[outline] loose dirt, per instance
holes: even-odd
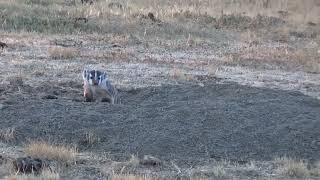
[[[138,156],[151,155],[166,161],[175,161],[179,166],[203,164],[211,160],[227,159],[240,162],[252,160],[270,160],[277,156],[287,155],[293,157],[307,159],[311,161],[320,159],[320,101],[299,92],[267,89],[244,86],[233,83],[222,84],[217,81],[199,85],[191,84],[171,85],[133,89],[121,91],[122,105],[113,105],[106,103],[91,103],[83,102],[81,95],[81,85],[76,86],[79,91],[74,92],[62,91],[60,86],[43,92],[51,95],[54,91],[57,99],[39,95],[29,86],[32,96],[11,96],[2,104],[0,127],[16,127],[17,141],[21,143],[28,139],[42,139],[55,142],[64,142],[77,145],[80,151],[91,151],[97,153],[103,153],[107,152],[116,160],[126,159],[130,154],[137,154]],[[82,142],[87,132],[93,132],[102,140],[98,143],[89,145]]]

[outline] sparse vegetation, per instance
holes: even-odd
[[[282,158],[278,158],[275,160],[278,164],[279,162],[278,172],[280,175],[286,178],[304,178],[302,179],[308,178],[310,177],[310,173],[306,163],[301,160],[296,160],[291,158],[285,157],[280,157]]]
[[[9,128],[5,129],[0,129],[0,141],[8,142],[13,140],[17,137],[16,136],[15,128]]]
[[[101,139],[98,135],[91,131],[90,131],[86,133],[85,134],[84,144],[85,143],[89,145],[92,145],[100,142],[101,140]]]
[[[24,150],[26,154],[32,157],[43,158],[51,159],[56,160],[62,162],[70,163],[74,161],[77,152],[75,148],[62,146],[60,144],[59,146],[50,144],[46,142],[42,141],[30,141],[26,146]]]
[[[115,174],[113,175],[112,175],[111,179],[114,180],[160,180],[165,178],[163,178],[152,176],[144,175],[128,174]]]
[[[75,57],[79,55],[79,51],[78,51],[74,48],[57,47],[50,47],[48,50],[49,56],[54,59],[70,59]]]
[[[49,170],[45,170],[38,174],[15,174],[7,176],[5,176],[4,180],[59,180],[60,178],[59,174],[53,172]]]
[[[226,175],[225,167],[221,165],[218,165],[213,167],[213,172],[214,176],[221,178],[222,177]]]
[[[128,162],[129,165],[134,167],[138,166],[140,162],[140,158],[138,156],[131,154],[131,156]]]
[[[319,161],[315,163],[314,167],[312,167],[310,171],[310,175],[316,177],[320,177],[320,162]]]
[[[298,24],[311,22],[315,23],[319,23],[319,6],[316,0],[306,0],[303,6],[299,6],[299,0],[286,1],[284,0],[279,1],[273,0],[269,1],[259,0],[255,1],[245,0],[228,1],[215,0],[195,1],[197,0],[177,1],[171,1],[167,0],[161,1],[132,0],[127,2],[121,1],[119,3],[122,8],[115,8],[109,5],[113,2],[109,0],[97,2],[90,6],[84,6],[78,1],[71,2],[61,0],[57,1],[14,0],[9,2],[1,1],[1,9],[4,17],[1,22],[5,30],[22,30],[27,31],[63,33],[78,32],[103,32],[110,25],[103,20],[109,16],[117,16],[125,21],[125,23],[130,23],[136,21],[135,17],[146,18],[149,12],[153,12],[155,19],[170,21],[181,18],[190,19],[199,23],[211,23],[215,22],[229,24],[224,21],[216,21],[215,18],[230,14],[241,15],[250,17],[254,17],[260,14],[285,18],[290,22]],[[78,22],[74,20],[77,18],[88,18],[89,22]],[[5,10],[10,8],[10,12]]]

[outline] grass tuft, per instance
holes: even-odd
[[[225,169],[223,165],[218,165],[213,167],[213,172],[214,176],[219,177],[223,177],[227,174],[226,173]]]
[[[30,141],[26,146],[24,150],[26,154],[32,157],[40,158],[44,158],[56,160],[62,162],[70,163],[74,161],[77,152],[75,148],[71,148],[63,146],[59,146],[53,145],[43,141]]]
[[[8,142],[13,141],[16,137],[16,135],[15,128],[6,128],[8,129],[4,129],[0,130],[0,141]]]
[[[50,47],[49,49],[48,47],[48,52],[50,57],[54,59],[68,59],[75,58],[78,54],[79,53],[77,49],[73,48],[56,47]]]
[[[98,143],[102,140],[101,139],[98,135],[93,132],[89,131],[91,132],[87,132],[85,135],[84,143],[87,144],[91,145],[94,144]]]
[[[307,167],[307,164],[301,160],[296,160],[291,158],[285,157],[280,157],[282,158],[278,158],[275,160],[279,165],[277,172],[282,176],[288,178],[295,178],[304,179],[309,177],[310,175],[310,173]]]

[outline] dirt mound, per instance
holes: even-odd
[[[17,132],[17,138],[19,142],[23,142],[27,139],[47,139],[52,141],[72,143],[78,144],[80,151],[85,150],[97,152],[109,152],[117,159],[123,159],[127,154],[151,155],[164,160],[174,160],[181,165],[203,163],[211,159],[228,159],[239,161],[254,159],[259,160],[268,160],[278,156],[285,155],[312,160],[320,159],[320,101],[296,92],[273,90],[243,86],[235,84],[218,84],[212,83],[204,86],[188,85],[153,87],[122,92],[123,105],[113,105],[106,103],[90,103],[74,101],[73,99],[77,94],[70,95],[70,99],[57,96],[58,99],[27,98],[11,97],[10,104],[5,104],[1,112],[0,127],[15,127]],[[90,145],[81,143],[88,132],[94,132],[99,138],[99,142]]]

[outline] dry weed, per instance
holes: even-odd
[[[77,49],[73,48],[57,47],[50,47],[49,49],[48,47],[48,52],[50,57],[54,59],[70,59],[75,57],[78,56],[79,52]]]
[[[320,161],[316,163],[314,169],[313,167],[310,171],[310,175],[316,177],[320,177]]]
[[[174,69],[173,67],[169,73],[169,76],[174,79],[177,80],[186,79],[186,75],[180,68],[174,67]]]
[[[6,128],[8,129],[4,129],[0,130],[0,140],[6,142],[8,142],[14,140],[16,137],[15,128]]]
[[[10,161],[6,161],[2,162],[4,161],[0,159],[0,178],[3,177],[7,176],[11,174],[15,173],[13,165],[11,161],[9,162]]]
[[[91,145],[94,144],[98,143],[102,140],[101,139],[98,135],[91,131],[89,133],[88,131],[85,135],[84,143]]]
[[[32,174],[16,174],[7,176],[6,175],[4,179],[7,180],[58,180],[60,179],[59,174],[52,172],[48,170],[45,170],[41,172],[42,173],[38,175]]]
[[[304,179],[309,177],[310,175],[310,173],[307,167],[307,164],[301,160],[297,160],[286,157],[282,157],[280,158],[276,158],[275,160],[279,165],[277,172],[282,176],[288,178],[297,178]]]
[[[76,153],[76,149],[63,146],[59,146],[53,145],[43,141],[30,141],[26,146],[24,150],[26,154],[33,157],[42,158],[52,159],[63,162],[69,163],[74,161],[75,159]]]
[[[217,177],[222,177],[226,175],[226,173],[225,169],[223,165],[216,165],[218,166],[214,166],[213,169],[213,174]]]
[[[140,162],[140,158],[139,157],[135,155],[131,155],[131,157],[128,162],[130,166],[134,167],[138,166]]]
[[[320,56],[314,49],[312,50],[306,51],[308,50],[302,50],[302,49],[294,52],[290,57],[298,62],[298,65],[302,66],[303,70],[307,72],[314,73],[320,73]]]

